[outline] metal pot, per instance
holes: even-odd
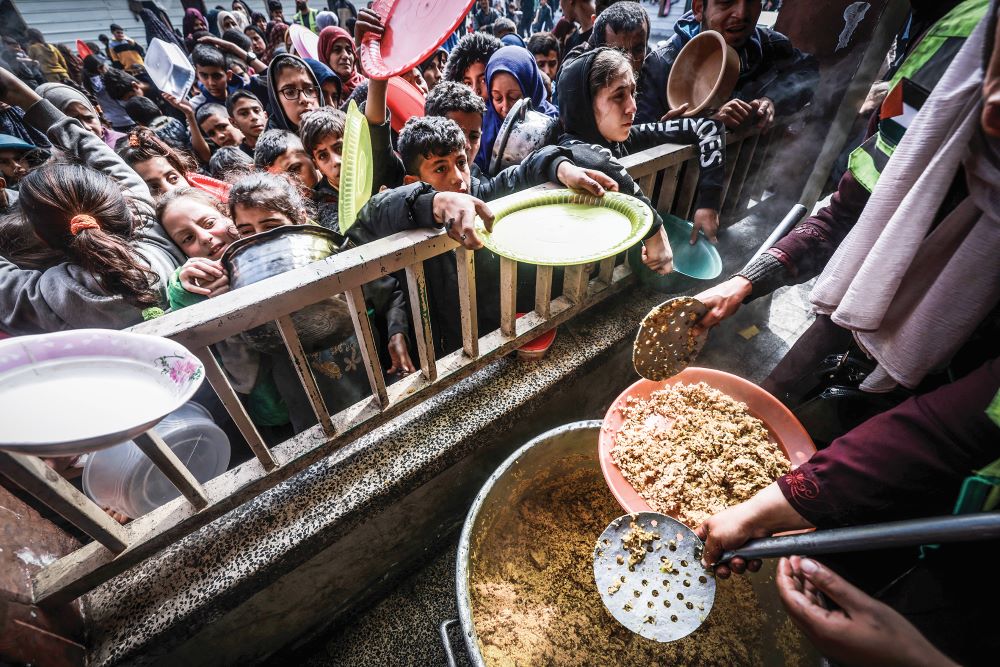
[[[475,577],[477,552],[488,550],[493,527],[509,525],[526,496],[533,490],[540,474],[549,479],[561,476],[567,477],[580,470],[590,470],[596,479],[603,479],[598,456],[598,442],[602,421],[595,420],[576,422],[545,432],[518,449],[489,477],[474,501],[467,516],[459,542],[456,569],[457,604],[460,618],[441,623],[440,631],[450,667],[456,666],[448,631],[455,623],[460,623],[469,662],[476,667],[487,667],[481,652],[477,635],[471,597],[472,582]],[[768,609],[768,631],[782,626],[785,619],[773,580],[775,561],[769,559],[751,580],[762,609]],[[764,656],[766,665],[783,665],[784,654],[774,645],[771,653]],[[808,664],[820,664],[820,657],[804,643],[800,648]]]
[[[238,289],[326,258],[346,249],[346,241],[338,234],[322,227],[311,225],[294,225],[275,228],[234,242],[226,251],[221,260],[229,273],[231,289]],[[291,316],[305,351],[321,350],[342,342],[354,332],[348,305],[342,298],[334,296],[296,311]],[[277,327],[271,322],[242,333],[243,337],[251,347],[263,352],[273,352],[283,347],[283,341]]]
[[[521,98],[512,108],[503,122],[494,143],[489,169],[490,175],[495,175],[505,168],[520,163],[525,157],[541,147],[553,143],[556,124],[555,119],[533,109],[530,98]]]

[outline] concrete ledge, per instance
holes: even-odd
[[[260,660],[287,643],[340,619],[422,563],[422,554],[461,521],[481,483],[501,460],[530,437],[569,420],[600,417],[613,398],[636,377],[631,367],[631,344],[638,321],[665,296],[638,288],[598,306],[560,328],[556,342],[543,362],[519,362],[513,355],[489,367],[357,441],[92,592],[87,598],[92,624],[91,665],[136,664],[235,664]]]

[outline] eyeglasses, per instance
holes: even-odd
[[[284,98],[288,100],[296,100],[301,96],[311,99],[317,98],[318,94],[318,89],[313,86],[307,86],[303,88],[288,87],[283,88],[279,91]]]

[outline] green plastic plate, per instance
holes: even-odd
[[[521,262],[538,265],[562,266],[587,263],[613,256],[638,243],[650,229],[653,219],[652,211],[641,200],[616,192],[607,192],[602,198],[563,189],[524,193],[512,201],[493,210],[495,217],[493,232],[487,232],[481,220],[477,219],[476,226],[485,246],[497,254]]]
[[[338,214],[339,228],[342,235],[354,224],[359,212],[371,196],[373,177],[373,162],[370,132],[366,118],[352,99],[347,110],[343,139],[342,160],[339,185]]]

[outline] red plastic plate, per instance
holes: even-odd
[[[763,421],[773,439],[781,448],[794,468],[807,461],[816,451],[815,445],[803,426],[787,407],[777,399],[754,383],[725,372],[706,368],[689,367],[667,380],[658,382],[642,379],[629,386],[612,404],[605,415],[599,438],[599,459],[606,482],[620,505],[629,513],[652,511],[648,504],[625,479],[611,457],[611,451],[615,445],[615,439],[624,421],[621,410],[629,397],[648,399],[653,392],[678,383],[691,383],[704,382],[714,388],[747,405],[751,414]]]
[[[398,133],[409,118],[415,116],[420,117],[424,116],[424,96],[416,87],[400,77],[394,76],[388,80],[386,96],[386,103],[390,113],[391,128]]]
[[[409,70],[421,63],[436,49],[446,41],[472,7],[474,0],[376,0],[371,8],[383,19],[385,30],[381,38],[369,33],[360,47],[360,57],[365,72],[372,78],[384,80]]]
[[[92,50],[88,47],[84,41],[77,39],[76,42],[77,53],[81,60],[93,54]]]
[[[205,175],[194,173],[188,173],[185,178],[192,186],[209,193],[225,204],[227,202],[231,185],[228,183]]]

